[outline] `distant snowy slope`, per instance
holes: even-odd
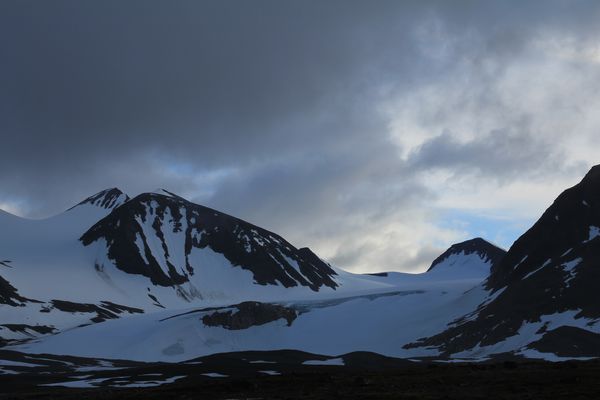
[[[51,334],[78,326],[145,312],[200,306],[225,305],[248,300],[268,301],[292,299],[305,299],[338,296],[353,290],[376,290],[391,286],[360,279],[349,285],[352,274],[345,273],[343,278],[330,266],[307,248],[297,249],[278,235],[228,215],[189,202],[171,192],[146,193],[132,199],[115,188],[105,190],[87,198],[65,212],[44,220],[29,220],[0,211],[0,343]]]
[[[442,274],[446,274],[453,276],[465,275],[470,276],[480,273],[482,277],[486,277],[490,274],[490,269],[500,262],[506,253],[506,251],[481,238],[475,238],[470,240],[455,244],[433,261],[427,273]]]
[[[47,219],[33,220],[18,217],[5,212],[0,212],[0,249],[2,262],[0,266],[0,341],[22,339],[55,332],[82,324],[117,317],[130,308],[114,304],[110,301],[125,301],[110,292],[102,292],[98,285],[98,275],[91,269],[87,267],[85,251],[78,240],[82,232],[127,200],[127,196],[117,189],[109,189],[92,196],[61,214]]]
[[[488,294],[480,284],[489,270],[489,260],[484,257],[472,258],[470,262],[447,266],[436,273],[411,274],[390,272],[379,276],[352,274],[334,267],[337,290],[316,291],[298,286],[287,288],[281,285],[248,285],[246,281],[222,272],[251,274],[233,265],[223,256],[209,249],[198,249],[216,257],[198,265],[213,270],[205,281],[195,281],[195,274],[190,276],[190,280],[204,297],[193,298],[192,304],[205,306],[201,309],[170,302],[166,287],[154,286],[149,294],[163,290],[163,303],[167,309],[137,315],[129,313],[124,318],[75,329],[44,337],[14,348],[25,352],[60,354],[112,358],[116,357],[140,360],[180,361],[212,353],[246,350],[294,349],[333,355],[359,350],[372,351],[394,356],[436,355],[436,351],[402,349],[404,344],[439,331],[452,321],[480,304]],[[235,298],[263,301],[251,307],[230,306]],[[230,303],[208,297],[212,288],[220,288]],[[127,274],[114,267],[113,276],[130,277],[140,280],[149,279],[141,274]],[[226,292],[234,288],[239,293]],[[113,340],[115,333],[120,340]]]
[[[288,312],[268,318],[269,314],[263,307],[248,311],[237,319],[248,324],[233,330],[229,322],[239,311],[236,306],[198,310],[166,311],[114,320],[45,337],[15,348],[19,351],[110,358],[122,358],[146,361],[182,361],[204,355],[231,351],[295,349],[333,356],[354,351],[370,351],[398,357],[433,356],[438,352],[425,349],[405,350],[403,344],[434,333],[444,328],[448,323],[479,304],[486,295],[483,290],[471,290],[466,297],[463,293],[472,287],[463,281],[442,290],[438,288],[392,292],[335,299],[280,303]]]

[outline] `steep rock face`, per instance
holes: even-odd
[[[82,235],[80,240],[86,246],[99,242],[106,246],[108,259],[124,272],[146,276],[156,285],[165,286],[179,285],[189,281],[190,277],[202,269],[202,265],[195,265],[192,252],[196,249],[209,249],[224,256],[232,265],[252,272],[255,282],[261,285],[305,286],[317,292],[323,285],[334,289],[337,285],[334,279],[336,272],[308,249],[296,249],[280,236],[236,218],[209,208],[194,204],[178,196],[165,192],[166,194],[144,193],[124,203],[98,222]],[[103,265],[97,265],[97,269],[102,269]]]
[[[460,243],[454,244],[446,251],[433,261],[430,267],[427,271],[428,272],[454,262],[456,257],[478,259],[492,268],[503,258],[506,253],[506,251],[481,238],[475,238]]]
[[[600,315],[600,303],[596,301],[600,282],[600,166],[595,166],[580,183],[562,193],[531,228],[515,242],[501,261],[492,267],[491,274],[484,286],[490,293],[489,298],[470,314],[456,321],[448,330],[406,347],[432,346],[440,348],[445,354],[449,354],[496,345],[512,337],[525,334],[525,327],[539,324],[541,328],[529,334],[535,340],[550,334],[554,337],[562,333],[546,329],[550,325],[555,327],[562,324],[581,325],[590,332],[598,331],[596,323]],[[569,352],[569,349],[555,348],[557,352]],[[556,342],[550,338],[539,343]]]

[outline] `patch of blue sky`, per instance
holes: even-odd
[[[465,234],[464,240],[476,237],[481,237],[503,248],[508,249],[518,237],[522,235],[535,222],[535,218],[529,219],[515,216],[501,210],[471,211],[460,209],[449,209],[443,211],[440,215],[440,219],[437,224],[441,228],[464,232]]]

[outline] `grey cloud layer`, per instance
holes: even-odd
[[[541,170],[551,162],[564,169],[560,152],[547,137],[509,122],[480,132],[467,142],[454,138],[450,116],[461,112],[461,106],[476,115],[479,106],[497,113],[503,109],[491,84],[517,60],[528,57],[532,43],[542,37],[574,37],[582,43],[597,39],[598,4],[584,1],[479,2],[319,1],[95,1],[4,1],[0,3],[0,137],[0,202],[16,203],[26,215],[40,216],[63,210],[78,199],[104,187],[118,186],[133,193],[162,186],[291,236],[299,245],[327,243],[329,255],[343,264],[412,268],[434,251],[430,243],[415,253],[389,233],[391,225],[418,223],[412,215],[429,215],[421,209],[438,195],[422,181],[419,172],[439,167],[452,171],[477,170],[482,177],[517,177],[519,169]],[[448,80],[463,81],[470,88],[444,106],[420,115],[420,125],[438,130],[406,159],[401,156],[403,145],[390,134],[390,116],[381,109],[400,98],[408,99],[423,87],[440,84],[439,99],[450,94],[442,89]],[[364,249],[354,257],[347,256],[356,248]],[[509,163],[512,174],[504,174]]]

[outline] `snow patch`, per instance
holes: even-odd
[[[277,371],[271,370],[260,370],[262,371],[257,371],[264,374],[273,376],[280,375],[281,375],[281,373]]]
[[[322,365],[337,366],[341,366],[345,365],[344,360],[341,358],[332,358],[334,359],[324,360],[309,360],[302,363],[304,365]]]
[[[528,255],[526,255],[515,265],[514,269],[518,268],[528,257]]]
[[[522,279],[523,280],[524,280],[531,276],[545,267],[551,263],[551,259],[547,259],[542,266],[524,276]]]
[[[577,273],[578,272],[574,269],[584,260],[580,257],[573,260],[562,265],[564,271],[569,273],[569,277],[565,280],[565,282],[568,288],[570,286],[570,282],[574,279]]]
[[[589,228],[589,232],[588,239],[583,243],[591,241],[597,237],[600,236],[600,227],[594,226],[590,226]]]
[[[212,378],[225,378],[229,376],[227,375],[222,374],[218,373],[211,372],[207,373],[203,373],[200,375],[206,376]]]

